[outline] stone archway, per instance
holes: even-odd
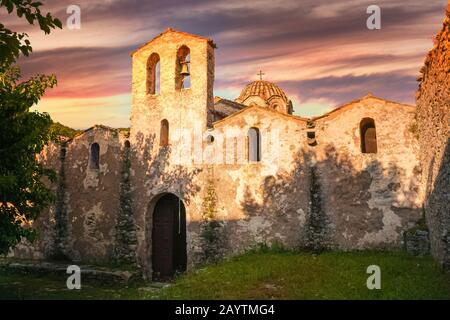
[[[176,195],[168,193],[160,197],[157,201],[153,210],[152,229],[152,279],[155,281],[168,281],[178,272],[182,272],[186,271],[187,260],[186,243],[186,213],[184,204]]]

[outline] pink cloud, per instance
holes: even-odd
[[[56,73],[59,82],[58,87],[48,92],[47,98],[55,99],[66,108],[83,108],[70,103],[79,103],[80,99],[103,98],[94,104],[83,104],[85,109],[104,110],[106,103],[113,103],[110,98],[130,94],[131,62],[128,53],[169,26],[186,31],[213,37],[220,48],[216,52],[216,93],[232,98],[248,82],[256,79],[256,73],[261,68],[266,74],[266,79],[276,82],[300,105],[318,105],[322,108],[332,107],[333,102],[343,103],[345,99],[358,97],[363,92],[374,91],[381,96],[413,102],[415,78],[427,51],[432,45],[432,36],[440,27],[447,1],[427,2],[412,0],[407,5],[401,0],[382,0],[378,2],[382,9],[382,30],[370,31],[365,28],[365,9],[370,1],[341,0],[333,3],[323,0],[296,0],[246,2],[235,0],[221,1],[171,0],[162,2],[133,0],[119,1],[77,1],[82,10],[82,29],[78,31],[58,30],[49,36],[1,11],[1,21],[8,27],[28,32],[35,50],[30,57],[19,60],[26,76],[37,73]],[[68,17],[64,10],[72,2],[51,0],[45,3],[45,7],[64,21]],[[91,112],[86,114],[86,124],[98,119]],[[117,113],[117,118],[128,124],[128,115]],[[181,3],[186,10],[179,10]]]

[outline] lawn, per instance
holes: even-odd
[[[2,273],[0,276],[0,299],[21,299],[69,299],[80,300],[107,299],[111,300],[116,299],[156,299],[159,289],[151,287],[145,284],[139,285],[122,286],[116,285],[106,285],[101,283],[97,283],[82,281],[80,290],[69,290],[66,286],[66,279],[51,275],[24,275],[20,274]]]
[[[246,254],[221,263],[194,270],[180,277],[168,286],[161,289],[152,287],[145,283],[138,283],[126,287],[82,282],[82,290],[69,290],[65,288],[65,280],[54,277],[11,274],[0,274],[0,298],[27,299],[207,299],[450,299],[450,273],[444,271],[429,257],[414,257],[402,252],[384,252],[363,251],[359,252],[326,252],[319,255],[307,253],[273,252],[255,252]],[[378,265],[381,270],[381,290],[369,290],[366,285],[366,280],[370,275],[365,272],[369,265]]]

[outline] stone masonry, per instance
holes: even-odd
[[[450,267],[450,136],[449,132],[450,118],[450,2],[442,28],[435,38],[436,42],[433,48],[427,55],[419,77],[420,84],[417,93],[417,118],[423,176],[423,185],[425,189],[426,200],[424,204],[427,222],[430,230],[432,254],[445,265]]]
[[[444,131],[443,114],[448,111],[448,63],[448,50],[434,50],[422,87],[419,108],[436,108],[436,113],[425,112],[418,115],[422,147],[434,137],[437,150],[430,150],[429,156],[420,149],[416,129],[416,107],[379,98],[370,94],[341,106],[323,116],[307,119],[293,115],[291,102],[282,89],[268,81],[259,80],[246,86],[236,101],[213,96],[215,42],[207,38],[169,29],[132,53],[132,124],[129,136],[121,130],[97,126],[62,144],[49,144],[41,156],[45,164],[59,172],[60,180],[53,187],[59,200],[44,212],[35,224],[40,233],[38,241],[32,245],[23,242],[11,255],[45,260],[60,255],[76,262],[106,262],[117,259],[138,264],[146,278],[151,278],[155,248],[153,238],[155,212],[167,194],[176,196],[179,216],[182,206],[186,216],[185,245],[188,269],[201,262],[207,249],[222,258],[240,253],[259,245],[278,245],[291,249],[311,248],[315,250],[334,248],[346,250],[372,248],[402,248],[405,232],[415,227],[421,217],[425,189],[422,175],[432,173],[434,189],[428,189],[427,212],[432,233],[440,235],[433,240],[434,252],[443,252],[442,236],[447,227],[441,222],[446,194],[444,176],[438,174],[445,146],[448,136]],[[369,118],[372,141],[377,148],[376,152],[366,153],[361,146],[369,140],[363,125]],[[189,59],[190,87],[181,87],[181,67]],[[205,247],[205,230],[214,230],[215,251]],[[433,76],[447,82],[447,95],[435,85],[428,85]],[[441,36],[440,46],[448,45],[448,23]],[[205,204],[213,207],[205,217]],[[204,229],[213,219],[215,228]],[[433,154],[439,157],[431,163],[428,157]],[[159,78],[155,73],[159,62]]]

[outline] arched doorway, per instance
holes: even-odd
[[[186,212],[183,202],[176,196],[172,194],[165,194],[156,202],[153,213],[152,238],[152,266],[153,272],[152,277],[154,281],[165,281],[169,280],[174,276],[176,272],[185,272],[187,262],[186,243]]]

